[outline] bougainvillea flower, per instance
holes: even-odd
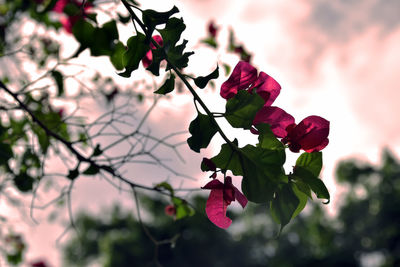
[[[228,228],[231,224],[232,220],[226,216],[227,207],[232,203],[230,202],[237,200],[243,208],[247,205],[248,200],[232,183],[232,177],[227,176],[224,183],[220,182],[219,180],[215,179],[206,184],[202,189],[210,189],[211,191],[208,199],[206,205],[206,213],[211,222],[212,222],[217,226],[224,229]]]
[[[152,42],[150,42],[150,49],[146,54],[144,58],[142,59],[142,63],[145,68],[149,67],[151,63],[153,58],[152,54],[152,50],[156,49],[156,48]],[[156,35],[152,37],[157,44],[161,46],[163,46],[163,40],[161,36],[160,35]]]
[[[329,141],[328,139],[330,123],[325,119],[321,117],[317,116],[309,116],[301,121],[298,125],[294,124],[289,125],[286,129],[288,135],[282,139],[283,144],[288,144],[289,148],[292,152],[299,152],[300,148],[307,152],[311,152],[320,151],[328,145]]]
[[[262,123],[266,123],[270,125],[272,131],[276,137],[282,138],[287,136],[287,132],[286,128],[291,125],[295,124],[295,119],[289,114],[279,107],[263,106],[257,113],[253,121],[253,126]],[[258,132],[253,127],[250,132],[257,134]]]
[[[221,87],[220,95],[225,99],[229,99],[235,96],[239,90],[248,89],[257,79],[257,70],[253,66],[246,62],[240,61],[235,67],[228,80],[223,83]]]
[[[266,102],[265,103],[266,106],[270,106],[274,101],[280,93],[281,87],[279,83],[269,75],[261,71],[258,77],[258,78],[252,87],[256,88],[256,93],[262,97]]]
[[[218,29],[214,23],[214,21],[210,21],[208,24],[208,31],[209,35],[213,37],[214,38],[216,38]]]
[[[167,205],[164,210],[165,214],[169,216],[175,216],[176,214],[176,209],[174,205]]]
[[[278,82],[266,73],[262,72],[257,76],[257,70],[250,64],[244,61],[240,61],[235,67],[232,73],[228,79],[222,84],[220,93],[223,98],[229,99],[235,96],[239,90],[247,89],[251,93],[255,87],[256,89],[256,93],[260,95],[265,101],[265,106],[270,106],[274,101],[280,93],[281,87]]]
[[[65,17],[60,17],[60,21],[63,26],[63,27],[68,33],[72,33],[72,29],[75,24],[78,20],[86,16],[86,11],[92,7],[94,7],[92,3],[88,1],[86,1],[83,10],[84,11],[79,14],[75,15],[69,15]],[[79,8],[81,8],[83,2],[82,1],[72,0],[58,0],[52,10],[53,11],[61,14],[64,12],[64,8],[69,4],[73,4],[77,6]]]

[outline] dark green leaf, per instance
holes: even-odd
[[[95,32],[96,28],[90,23],[83,19],[79,19],[74,25],[72,30],[74,35],[78,42],[80,42],[81,46],[86,48],[91,46],[96,40]]]
[[[88,175],[94,175],[98,173],[99,173],[100,169],[96,166],[94,165],[90,165],[84,172],[83,170],[83,174]]]
[[[290,222],[290,221],[298,207],[300,203],[300,201],[293,190],[290,184],[284,184],[279,187],[270,205],[271,210],[271,214],[274,219],[277,223],[281,224],[281,229]]]
[[[125,66],[124,67],[123,58],[124,54],[126,51],[125,46],[120,42],[118,42],[115,46],[112,55],[110,56],[110,60],[114,67],[118,70],[123,70]]]
[[[125,72],[118,74],[121,76],[126,78],[130,77],[132,72],[138,68],[140,62],[147,52],[150,49],[148,44],[146,44],[146,38],[144,34],[138,33],[137,35],[129,38],[127,44],[128,49],[124,54],[123,59],[123,63],[125,67]]]
[[[187,40],[183,40],[183,43],[177,46],[170,48],[167,53],[167,56],[170,63],[167,66],[166,70],[172,69],[171,65],[170,64],[174,65],[177,69],[182,69],[188,66],[189,56],[190,56],[195,53],[193,52],[187,52],[183,53],[184,49],[186,48]]]
[[[154,29],[154,27],[158,25],[167,23],[168,19],[174,14],[179,12],[179,10],[175,5],[172,9],[166,12],[158,12],[154,10],[144,10],[142,14],[142,19],[143,21],[149,28]]]
[[[200,76],[194,79],[195,85],[202,89],[205,88],[208,83],[211,79],[215,79],[219,77],[219,67],[217,66],[215,70],[213,72],[206,76]]]
[[[182,18],[180,19],[176,18],[172,18],[168,20],[164,29],[159,30],[160,35],[161,34],[163,41],[164,45],[167,49],[167,51],[170,47],[174,47],[179,40],[180,40],[182,32],[184,31],[186,27],[184,23]]]
[[[296,162],[296,167],[298,166],[308,170],[309,171],[316,177],[318,177],[322,168],[322,152],[315,152],[309,153],[305,152],[300,155]]]
[[[164,95],[173,91],[175,86],[175,76],[176,75],[172,74],[170,76],[160,88],[153,93],[160,94]]]
[[[32,190],[34,181],[34,178],[33,178],[29,175],[28,174],[23,172],[18,175],[15,176],[13,180],[15,185],[19,191],[20,190],[22,192],[28,192]]]
[[[296,217],[305,207],[307,203],[308,198],[306,194],[305,194],[298,188],[298,184],[292,183],[290,183],[290,185],[293,191],[299,200],[299,204],[294,212],[292,216],[292,219]]]
[[[58,91],[57,96],[59,96],[63,95],[64,91],[64,83],[63,76],[59,71],[53,70],[51,73],[51,74],[55,81],[57,85]]]
[[[264,203],[269,201],[272,199],[274,191],[277,185],[282,182],[286,182],[287,178],[284,174],[283,165],[285,161],[285,155],[283,151],[265,149],[248,145],[235,151],[229,144],[223,144],[220,153],[211,159],[217,167],[223,170],[231,170],[234,175],[243,176],[242,185],[242,191],[250,201],[258,203]]]
[[[258,203],[264,203],[269,201],[273,196],[274,191],[277,185],[282,182],[286,182],[287,178],[284,173],[283,165],[285,161],[285,155],[283,151],[264,149],[248,145],[241,149],[241,161],[243,169],[242,191],[248,199],[250,201]]]
[[[284,145],[278,140],[271,130],[269,124],[263,124],[258,124],[256,127],[259,133],[259,137],[258,138],[259,142],[258,146],[262,148],[273,149],[284,149]]]
[[[79,7],[74,3],[69,3],[64,7],[63,12],[69,16],[75,16],[81,13],[81,11],[80,7]]]
[[[324,204],[328,204],[330,200],[330,195],[327,189],[322,180],[313,175],[309,170],[299,166],[296,166],[293,176],[295,176],[295,178],[300,180],[307,184],[311,189],[317,196],[317,198],[323,199],[327,199],[327,202]]]
[[[225,117],[228,121],[233,127],[238,128],[250,129],[255,116],[257,112],[261,109],[265,102],[258,94],[252,94],[244,90],[240,90],[235,96],[227,101],[226,108]]]
[[[213,121],[209,116],[199,113],[197,117],[191,122],[189,128],[189,132],[193,135],[187,139],[187,143],[192,150],[199,153],[201,148],[206,148],[217,131],[217,128]]]
[[[121,15],[123,14],[117,13],[119,21],[123,24],[127,24],[131,19],[130,15],[125,16]]]

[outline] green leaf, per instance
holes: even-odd
[[[200,42],[208,45],[214,48],[217,48],[218,46],[218,45],[215,38],[213,37],[208,37],[206,38],[201,40]]]
[[[0,143],[0,165],[6,164],[10,158],[11,159],[13,156],[13,152],[10,145],[5,143]]]
[[[258,124],[256,127],[259,133],[259,137],[258,138],[259,142],[258,146],[262,148],[273,149],[281,149],[283,150],[285,148],[283,144],[276,137],[273,133],[270,128],[269,124],[262,123],[264,124]]]
[[[100,169],[96,166],[92,164],[84,171],[83,170],[83,174],[88,175],[94,175],[98,173],[99,173]]]
[[[296,167],[298,166],[303,168],[309,171],[316,177],[318,177],[322,168],[323,163],[322,162],[322,152],[315,152],[309,153],[305,152],[300,155],[296,162]]]
[[[170,76],[160,88],[153,93],[165,95],[173,91],[175,86],[175,76],[176,75],[172,74]]]
[[[182,69],[188,66],[189,56],[190,56],[194,54],[194,52],[187,52],[183,53],[184,49],[186,48],[187,40],[183,40],[183,43],[177,46],[170,48],[167,53],[167,56],[170,63],[167,64],[166,70],[168,70],[172,69],[171,64],[175,66],[176,68],[181,69]]]
[[[124,53],[123,58],[123,63],[125,67],[125,72],[121,73],[119,73],[119,75],[126,78],[130,77],[132,72],[138,68],[140,62],[147,52],[150,49],[148,44],[146,44],[146,38],[144,34],[138,33],[137,35],[129,38],[127,44],[128,50]]]
[[[276,186],[280,183],[287,182],[287,178],[284,173],[283,165],[285,161],[285,155],[283,151],[265,149],[248,145],[241,149],[241,161],[243,169],[242,190],[245,195],[248,199],[250,201],[258,203],[264,203],[269,201],[272,199]]]
[[[81,46],[86,48],[91,46],[94,41],[95,43],[96,37],[95,32],[96,28],[90,23],[83,19],[79,19],[74,25],[72,30],[74,35],[78,42],[80,42]]]
[[[176,43],[180,40],[182,32],[185,30],[186,26],[184,23],[182,18],[178,19],[179,18],[172,18],[168,20],[164,29],[159,30],[160,35],[161,34],[163,41],[164,45],[167,49],[167,50],[171,47],[175,47]]]
[[[296,166],[295,170],[293,174],[294,178],[300,180],[307,184],[315,194],[316,194],[317,198],[323,199],[327,199],[326,205],[330,202],[330,195],[327,189],[322,180],[313,175],[309,170],[299,166]]]
[[[187,202],[181,199],[176,197],[172,197],[172,201],[176,209],[176,213],[175,218],[178,220],[187,217],[192,216],[196,213],[195,212],[187,203]]]
[[[79,175],[79,170],[77,169],[73,169],[75,170],[69,170],[69,172],[67,176],[68,179],[72,180],[76,179]]]
[[[215,70],[213,72],[206,76],[200,76],[194,79],[195,85],[202,89],[206,87],[208,83],[211,79],[215,79],[219,77],[219,67],[217,66]]]
[[[242,191],[248,199],[250,201],[258,203],[266,203],[272,199],[276,186],[280,183],[287,182],[287,178],[284,174],[283,165],[285,161],[285,153],[282,151],[265,149],[248,145],[242,148],[235,150],[228,144],[222,144],[220,153],[211,159],[217,167],[223,170],[230,170],[234,175],[243,176],[242,183]]]
[[[154,10],[144,10],[142,13],[142,19],[146,26],[147,26],[151,29],[155,29],[153,28],[158,25],[167,23],[168,19],[174,14],[179,12],[179,10],[175,5],[172,9],[166,12],[158,12]]]
[[[217,127],[209,116],[199,113],[198,112],[198,116],[191,122],[189,128],[189,132],[193,135],[187,139],[187,143],[192,150],[199,153],[201,148],[206,148],[217,131]]]
[[[81,13],[81,9],[77,5],[72,3],[69,3],[64,7],[63,12],[69,16],[75,16]]]
[[[24,172],[23,172],[14,177],[13,181],[18,190],[19,190],[22,192],[28,192],[32,190],[33,186],[34,180],[31,176]]]
[[[227,101],[226,108],[225,117],[228,121],[233,127],[238,128],[250,129],[255,116],[257,112],[261,109],[264,104],[264,100],[257,94],[252,94],[244,90],[240,90],[235,96]]]
[[[58,91],[57,96],[59,96],[63,95],[64,91],[64,83],[63,76],[59,71],[53,70],[51,73],[51,74],[55,81],[57,85]]]
[[[165,190],[169,191],[172,197],[174,194],[174,190],[170,184],[166,182],[162,182],[158,184],[153,188],[160,190],[164,189]]]
[[[299,204],[293,214],[291,219],[294,219],[305,207],[307,203],[308,198],[306,194],[301,191],[298,187],[298,184],[294,183],[291,182],[290,185],[297,198],[299,199]]]
[[[118,70],[123,70],[125,66],[124,67],[123,58],[124,54],[126,51],[125,46],[120,42],[118,42],[115,46],[111,56],[110,55],[110,60],[114,67]]]
[[[270,205],[271,213],[273,218],[277,223],[281,224],[281,231],[284,226],[288,224],[292,218],[300,203],[300,201],[293,190],[290,184],[284,184],[279,187]]]

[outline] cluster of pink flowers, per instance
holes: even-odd
[[[55,12],[63,15],[65,7],[69,4],[72,4],[81,9],[83,11],[76,15],[71,15],[63,16],[59,19],[64,28],[68,33],[72,33],[72,29],[76,22],[80,19],[84,17],[87,13],[86,12],[94,5],[90,2],[88,1],[82,2],[84,1],[72,0],[58,0],[55,5],[53,9],[54,13]],[[84,4],[83,9],[82,8],[82,4]]]
[[[282,109],[278,107],[271,106],[280,93],[281,87],[272,77],[261,71],[257,76],[257,69],[245,61],[240,61],[235,67],[227,81],[222,84],[220,93],[223,98],[229,99],[235,96],[239,90],[247,90],[251,93],[254,91],[264,99],[265,103],[261,110],[257,113],[253,121],[253,126],[262,123],[266,123],[270,125],[272,131],[276,137],[280,138],[283,143],[288,145],[289,149],[293,152],[298,152],[302,149],[307,152],[319,151],[326,147],[329,142],[328,138],[329,132],[329,121],[321,117],[313,115],[304,119],[298,124],[295,123],[295,118]],[[258,133],[254,127],[251,132]]]
[[[272,131],[277,138],[281,138],[281,142],[287,145],[292,152],[299,152],[301,149],[308,152],[320,151],[328,145],[329,121],[319,116],[311,116],[307,117],[297,124],[292,116],[279,107],[271,106],[280,93],[281,87],[277,81],[267,74],[263,72],[258,73],[256,68],[244,61],[240,61],[235,67],[228,80],[223,83],[221,87],[220,95],[227,100],[234,97],[240,90],[246,90],[250,93],[256,93],[265,101],[264,105],[257,113],[252,123],[255,126],[262,123],[266,123],[270,125]],[[206,204],[206,213],[211,222],[222,228],[228,228],[231,223],[231,219],[226,216],[226,210],[233,200],[237,200],[243,208],[247,205],[247,198],[232,184],[232,180],[230,176],[224,177],[224,184],[215,178],[217,171],[215,165],[211,160],[204,158],[202,164],[206,165],[208,171],[214,171],[210,178],[214,179],[201,188],[212,190]],[[252,133],[258,134],[257,130],[254,126],[251,130]]]

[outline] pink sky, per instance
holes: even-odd
[[[225,44],[229,26],[233,28],[237,38],[253,55],[253,63],[261,70],[269,74],[279,82],[283,88],[276,102],[295,117],[297,121],[309,115],[319,115],[331,121],[330,145],[324,150],[324,179],[333,196],[332,203],[326,208],[332,212],[339,200],[333,177],[334,167],[338,160],[354,156],[373,162],[379,162],[380,154],[383,147],[387,146],[399,156],[400,152],[399,123],[395,120],[400,111],[397,76],[400,72],[400,53],[399,49],[400,37],[400,2],[387,0],[343,1],[328,2],[299,0],[266,1],[262,0],[204,0],[154,1],[143,2],[143,7],[167,11],[174,3],[179,8],[187,26],[185,37],[194,45],[196,40],[205,36],[205,23],[212,19],[221,27],[220,42]],[[152,116],[149,125],[155,123],[154,131],[173,132],[176,128],[183,131],[193,117],[194,111],[190,99],[181,96],[173,101],[176,105],[172,111],[168,102],[161,103],[159,110],[163,112],[163,116]],[[97,179],[92,182],[82,182],[75,190],[74,211],[84,207],[90,202],[93,209],[100,210],[103,205],[109,205],[115,201],[122,201],[129,207],[134,207],[130,198],[112,191],[107,199],[96,198],[97,192],[111,190],[107,184],[101,184]],[[44,233],[49,233],[49,226],[44,219],[42,224],[28,232],[34,242],[29,249],[29,258],[49,257],[49,252],[43,253],[44,249],[57,255],[54,239],[62,232],[63,228],[53,226],[54,234],[43,240]],[[218,55],[206,49],[198,52],[191,58],[192,70],[203,74],[214,68],[218,59],[236,65],[237,57]],[[214,143],[215,147],[200,155],[184,150],[184,154],[190,164],[181,167],[184,172],[189,172],[198,167],[197,160],[208,153],[219,152],[219,139],[215,138]],[[202,93],[207,97],[207,102],[217,109],[223,110],[224,100],[220,99],[218,91]],[[167,126],[162,122],[172,114],[176,117],[176,123]],[[206,181],[207,177],[201,177],[197,183],[184,180],[185,185],[199,185]],[[53,266],[59,266],[58,255],[50,259]],[[218,86],[226,78],[222,77],[217,82]],[[243,135],[244,140],[252,140]],[[38,239],[42,240],[41,244],[36,243]],[[232,136],[241,132],[233,132]]]

